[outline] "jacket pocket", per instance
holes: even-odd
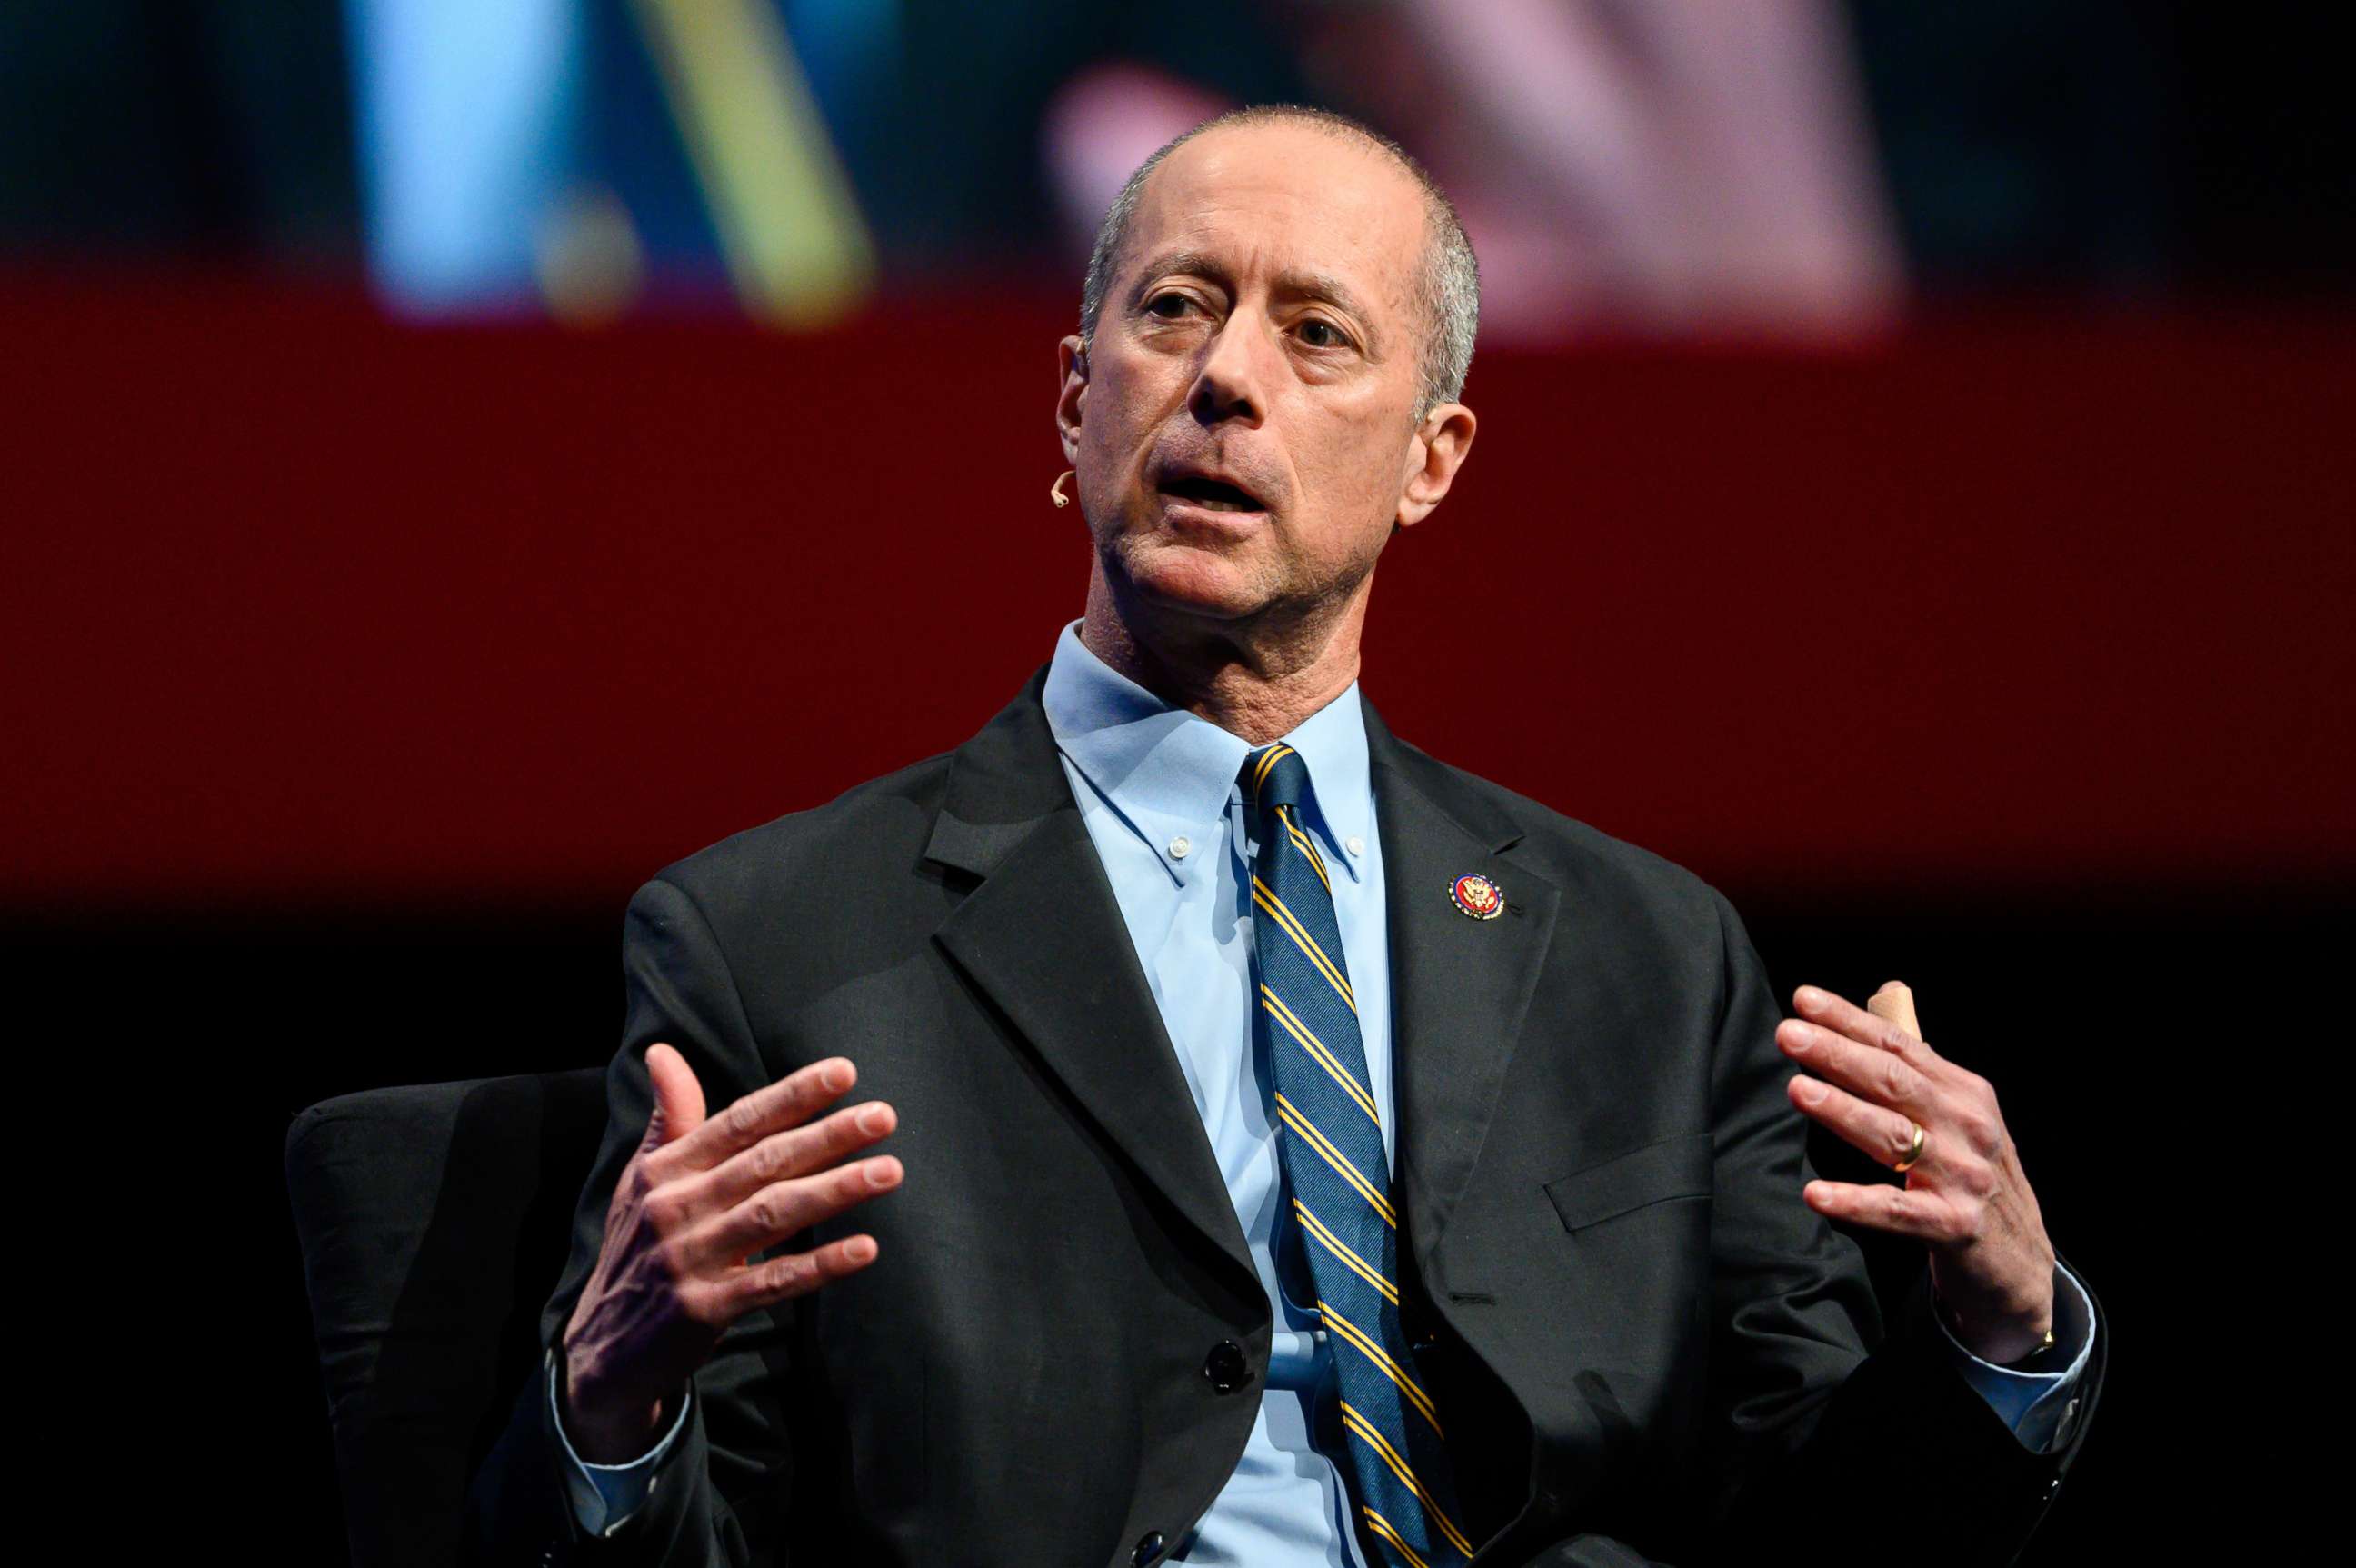
[[[1706,1133],[1676,1136],[1638,1148],[1546,1184],[1545,1189],[1567,1231],[1575,1231],[1634,1210],[1674,1199],[1710,1196],[1712,1189],[1711,1137]]]

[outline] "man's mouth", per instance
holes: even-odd
[[[1239,512],[1258,512],[1266,510],[1261,502],[1247,491],[1231,483],[1202,476],[1174,476],[1162,481],[1159,488],[1167,496],[1210,510]]]

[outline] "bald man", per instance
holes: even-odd
[[[492,1558],[643,1563],[1374,1564],[2007,1562],[2027,1539],[2083,1441],[2103,1370],[2097,1307],[2057,1261],[1989,1085],[1924,1045],[1902,989],[1861,1006],[1803,986],[1786,1020],[1733,909],[1695,876],[1396,739],[1359,688],[1360,640],[1384,544],[1433,517],[1474,444],[1475,414],[1461,401],[1478,310],[1474,260],[1448,200],[1397,146],[1338,116],[1282,108],[1223,116],[1156,153],[1115,201],[1088,268],[1079,332],[1060,344],[1058,508],[1075,504],[1095,545],[1087,601],[1026,691],[958,749],[723,843],[664,871],[633,899],[625,934],[629,1004],[604,1149],[583,1195],[571,1262],[544,1317],[547,1365],[477,1486],[484,1548]],[[1923,1280],[1885,1332],[1858,1252],[1832,1219],[1917,1238]],[[1803,1149],[1811,1119],[1904,1174],[1885,1186],[1815,1180]]]

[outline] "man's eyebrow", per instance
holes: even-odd
[[[1309,299],[1330,305],[1361,323],[1369,338],[1378,340],[1380,332],[1373,315],[1344,282],[1331,274],[1286,270],[1274,280],[1274,293],[1280,298]],[[1175,274],[1193,274],[1226,285],[1230,281],[1226,267],[1207,252],[1196,251],[1174,251],[1155,258],[1139,272],[1139,291],[1156,279]],[[1377,346],[1371,340],[1368,349]]]
[[[1152,280],[1176,274],[1191,274],[1212,279],[1224,284],[1228,280],[1225,268],[1208,253],[1196,251],[1173,251],[1156,257],[1140,270],[1138,286],[1141,293]]]

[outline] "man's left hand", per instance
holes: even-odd
[[[1874,995],[1870,1012],[1821,989],[1803,985],[1794,994],[1800,1017],[1782,1022],[1775,1036],[1784,1054],[1807,1070],[1792,1079],[1787,1092],[1801,1112],[1886,1165],[1902,1164],[1922,1129],[1922,1151],[1900,1187],[1812,1180],[1803,1194],[1811,1208],[1829,1218],[1917,1238],[1928,1246],[1933,1283],[1960,1341],[1975,1355],[1997,1365],[2018,1360],[2040,1346],[2052,1323],[2055,1256],[1990,1083],[1939,1056],[1921,1040],[1908,988],[1892,981]]]

